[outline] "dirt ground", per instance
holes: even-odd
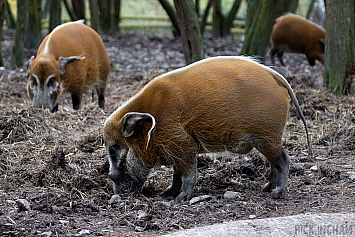
[[[6,31],[2,44],[6,64],[0,82],[0,236],[157,236],[181,229],[186,229],[234,220],[245,220],[257,218],[280,217],[305,213],[342,213],[355,211],[355,163],[354,159],[355,139],[355,119],[354,96],[334,96],[322,89],[323,67],[319,62],[313,68],[308,65],[305,56],[289,54],[285,56],[287,66],[283,67],[277,62],[273,68],[285,76],[293,88],[305,115],[309,128],[313,151],[313,160],[307,157],[305,130],[295,108],[292,104],[284,138],[284,146],[290,157],[291,163],[287,195],[275,200],[267,193],[260,192],[267,180],[269,167],[261,154],[254,150],[248,156],[229,153],[201,154],[198,162],[199,175],[194,197],[209,196],[204,200],[191,204],[187,202],[175,204],[159,195],[171,182],[171,167],[156,167],[146,183],[142,193],[120,194],[121,200],[110,202],[113,193],[112,184],[108,177],[108,163],[102,135],[102,127],[105,120],[116,108],[138,91],[156,75],[185,65],[180,39],[158,38],[136,35],[102,35],[113,67],[106,95],[106,107],[104,111],[98,108],[96,96],[92,102],[90,91],[84,95],[83,108],[79,111],[72,110],[70,96],[65,96],[60,100],[58,113],[51,113],[45,109],[31,108],[26,92],[26,66],[13,70],[8,69],[14,32]],[[243,44],[237,38],[204,39],[206,57],[221,55],[238,55]],[[36,49],[26,49],[24,57],[26,61],[35,53]],[[232,198],[225,197],[226,191],[233,191],[236,195]],[[268,58],[266,64],[271,65]]]

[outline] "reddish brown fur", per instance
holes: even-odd
[[[277,55],[282,65],[285,65],[282,59],[283,53],[287,52],[304,54],[306,55],[310,65],[313,66],[316,60],[323,62],[324,54],[324,50],[325,30],[321,27],[303,17],[292,14],[287,14],[278,18],[277,18],[272,30],[271,37],[272,48],[270,54],[271,59],[274,64],[274,55],[277,54]]]
[[[158,164],[173,165],[176,178],[167,193],[177,195],[180,190],[182,181],[182,191],[177,200],[179,201],[186,196],[191,197],[190,189],[192,184],[186,188],[184,182],[197,177],[196,164],[196,153],[211,151],[223,151],[227,150],[242,153],[248,153],[254,146],[269,160],[273,173],[280,171],[288,173],[288,168],[282,171],[288,164],[288,159],[282,148],[282,136],[287,119],[289,107],[289,95],[295,103],[305,124],[304,118],[293,92],[285,79],[279,74],[244,57],[217,57],[210,59],[204,60],[174,72],[165,74],[151,81],[146,87],[130,100],[115,111],[106,121],[104,127],[104,138],[109,151],[110,169],[110,176],[115,184],[115,192],[119,192],[121,183],[123,178],[119,178],[123,171],[119,167],[123,162],[127,163],[128,170],[134,166],[134,172],[146,171]],[[148,117],[134,128],[134,133],[130,136],[124,136],[126,123],[125,118],[126,114],[132,112],[146,113],[155,118],[156,126],[149,141],[147,134],[152,128],[152,118]],[[276,188],[275,180],[271,180],[265,188],[265,192]],[[121,154],[121,150],[132,152],[125,157],[116,154]],[[135,174],[128,172],[135,180]]]
[[[89,88],[94,87],[99,97],[99,106],[104,109],[104,95],[108,78],[110,67],[109,59],[104,45],[99,35],[91,28],[79,22],[72,22],[59,26],[53,30],[51,34],[47,35],[39,47],[35,58],[30,60],[29,65],[29,82],[27,87],[29,96],[33,102],[33,106],[44,106],[55,111],[57,100],[62,92],[72,93],[73,105],[74,109],[79,109],[81,105],[82,92]],[[46,84],[50,75],[54,75],[56,83],[49,91],[45,91],[48,89]],[[60,73],[62,60],[60,57],[64,58],[77,57],[77,58],[66,63],[62,69],[66,69],[64,74]],[[50,98],[44,95],[40,95],[37,102],[35,98],[35,93],[41,93],[46,94],[51,93]],[[40,83],[40,88],[34,88],[36,81],[33,75],[37,76]],[[47,47],[47,40],[49,43]],[[57,89],[55,85],[58,85]]]

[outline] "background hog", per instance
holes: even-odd
[[[311,66],[315,66],[315,60],[319,60],[323,63],[325,47],[325,30],[321,27],[303,17],[297,15],[291,14],[287,14],[278,18],[277,18],[272,30],[271,37],[272,48],[270,52],[270,56],[273,64],[275,64],[274,59],[276,53],[282,65],[285,66],[283,59],[284,52],[298,53],[305,54],[307,57],[308,61]]]
[[[61,25],[57,27],[48,35],[45,38],[38,49],[36,57],[32,56],[28,63],[29,67],[27,90],[30,98],[34,107],[44,107],[49,109],[53,112],[58,111],[58,99],[63,92],[67,92],[71,94],[73,106],[74,109],[80,109],[81,105],[83,91],[89,88],[94,87],[98,95],[99,107],[104,108],[105,99],[104,95],[106,88],[110,66],[109,59],[104,45],[100,36],[94,30],[80,22],[69,22]]]
[[[231,151],[244,154],[248,152],[254,147],[264,155],[270,164],[271,169],[269,182],[264,186],[263,191],[273,191],[273,196],[285,193],[290,161],[282,146],[282,137],[289,111],[289,95],[295,104],[306,129],[309,149],[308,132],[305,119],[294,94],[288,83],[280,74],[245,57],[222,56],[202,60],[190,65],[159,76],[146,85],[143,89],[109,116],[104,125],[104,137],[107,149],[110,166],[109,176],[114,183],[114,193],[119,193],[124,190],[141,190],[151,168],[158,164],[173,165],[174,171],[172,184],[165,190],[164,195],[177,196],[175,201],[180,201],[186,197],[190,200],[198,176],[197,167],[197,155],[201,152]]]

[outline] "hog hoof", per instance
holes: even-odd
[[[276,187],[276,188],[272,190],[271,195],[273,198],[278,198],[285,195],[286,191],[285,189],[281,189],[280,187]]]
[[[189,195],[184,193],[180,193],[175,199],[175,203],[179,203],[186,199],[187,201],[191,199],[192,197],[192,195]]]
[[[274,191],[272,190],[276,187],[271,183],[269,182],[267,183],[266,183],[262,189],[263,192],[269,192]]]
[[[161,194],[161,196],[166,197],[174,197],[178,196],[178,195],[180,191],[181,190],[177,190],[169,186],[169,187],[164,190]]]

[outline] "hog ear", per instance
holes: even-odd
[[[60,56],[59,59],[60,70],[60,74],[62,74],[62,76],[65,72],[65,68],[67,64],[76,60],[80,60],[85,59],[85,56],[81,55],[79,56],[63,57]]]
[[[155,119],[152,115],[148,113],[130,112],[131,113],[126,113],[123,118],[122,126],[122,130],[124,137],[128,137],[132,136],[136,129],[137,129],[146,122],[149,121],[153,124],[152,125],[147,135],[147,141],[146,148],[147,150],[152,135],[154,132],[156,127],[156,123]]]
[[[35,57],[36,56],[33,56],[28,60],[27,67],[28,72],[31,67],[33,61]]]

